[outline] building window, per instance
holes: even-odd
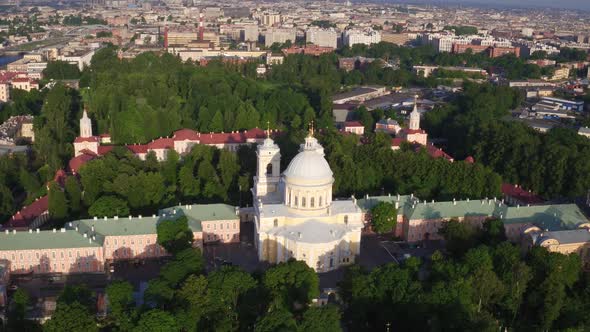
[[[229,240],[230,236],[229,234],[226,234],[226,239]]]
[[[274,219],[273,223],[274,227],[278,227],[278,219]]]
[[[319,200],[319,202],[318,207],[322,207],[322,198],[320,195]]]
[[[293,205],[298,206],[298,196],[295,196],[295,204]]]
[[[303,196],[301,200],[302,204],[302,207],[306,207],[306,198],[304,197]]]
[[[220,226],[220,230],[223,230],[223,225],[221,222]]]
[[[345,215],[344,217],[344,221],[345,225],[348,225],[348,215]]]
[[[271,175],[272,173],[272,163],[269,163],[266,167],[266,175]]]
[[[313,208],[315,207],[315,200],[313,196],[310,200],[310,207]]]
[[[236,229],[237,226],[235,225],[238,224],[234,222],[233,225],[233,229]]]

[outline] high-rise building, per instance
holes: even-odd
[[[318,46],[327,47],[337,48],[337,40],[338,34],[334,28],[322,29],[323,28],[311,27],[306,32],[306,42],[311,43]]]
[[[294,43],[296,39],[296,33],[295,29],[283,28],[271,28],[266,31],[265,36],[265,46],[268,47],[275,43],[279,43],[282,44],[289,40]]]
[[[362,44],[369,45],[379,43],[381,40],[381,33],[371,28],[365,28],[367,29],[360,30],[356,29],[352,29],[344,31],[343,36],[343,41],[344,45],[351,47],[356,44]]]

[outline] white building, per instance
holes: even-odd
[[[379,31],[373,30],[371,27],[366,29],[362,30],[353,29],[344,31],[343,36],[343,41],[344,45],[351,47],[356,44],[363,44],[368,45],[375,44],[381,42],[381,35]]]
[[[324,156],[324,149],[313,136],[313,129],[298,153],[281,176],[280,169],[280,150],[273,140],[268,138],[257,149],[258,166],[253,188],[255,217],[256,244],[259,260],[274,263],[284,262],[292,258],[303,261],[318,272],[328,272],[341,266],[353,263],[360,253],[361,230],[363,226],[362,213],[354,199],[332,201],[332,185],[334,181],[333,174]]]
[[[338,35],[335,29],[331,28],[327,29],[323,29],[315,27],[311,27],[306,32],[306,42],[323,47],[328,47],[337,48],[337,41]]]
[[[265,36],[265,47],[269,47],[275,43],[279,43],[282,44],[289,40],[294,43],[296,39],[296,33],[295,29],[283,28],[271,28],[266,31]]]
[[[89,66],[92,58],[95,53],[95,50],[86,50],[74,52],[70,54],[58,55],[57,60],[65,61],[66,62],[77,65],[81,72],[84,68],[84,67]]]

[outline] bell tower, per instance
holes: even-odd
[[[420,129],[420,113],[418,112],[417,101],[418,97],[416,94],[414,101],[414,106],[413,110],[410,114],[409,126],[407,127],[411,130],[416,130]]]
[[[279,147],[275,143],[270,136],[270,129],[268,128],[266,132],[266,138],[263,143],[257,147],[257,168],[256,175],[254,179],[254,194],[255,200],[259,199],[264,203],[281,203],[281,192],[278,187],[280,180],[280,160],[281,156]]]
[[[80,120],[80,137],[86,138],[94,136],[92,134],[92,124],[91,120],[88,116],[87,113],[86,108],[84,108],[83,115],[81,119]]]

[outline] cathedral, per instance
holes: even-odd
[[[268,134],[264,142],[257,147],[257,170],[253,190],[255,217],[255,243],[260,261],[275,263],[284,262],[292,258],[303,261],[318,272],[326,272],[353,263],[360,253],[361,230],[363,226],[362,213],[354,198],[345,200],[332,200],[333,173],[324,156],[324,150],[313,135],[313,127],[297,154],[282,174],[280,170],[280,150]]]

